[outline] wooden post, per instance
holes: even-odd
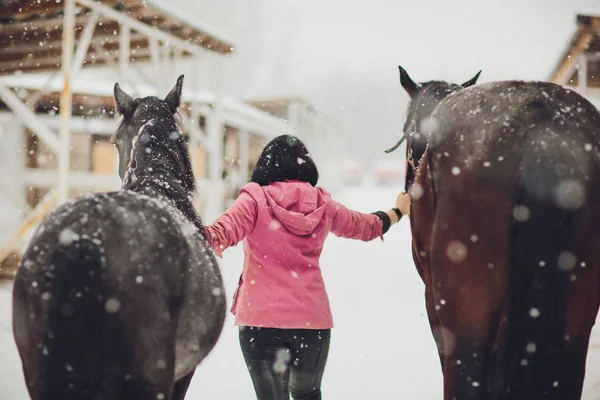
[[[585,96],[587,85],[587,78],[588,76],[587,71],[588,61],[586,53],[582,53],[578,58],[578,92],[583,96]]]
[[[72,113],[72,87],[71,89],[74,44],[75,10],[75,0],[65,0],[63,25],[62,62],[63,88],[60,95],[60,121],[58,159],[58,165],[57,200],[59,204],[66,201],[69,196],[69,177],[70,155],[70,144],[71,140],[70,121]]]

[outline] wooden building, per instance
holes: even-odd
[[[598,106],[598,99],[600,99],[600,15],[580,15],[576,16],[576,29],[567,46],[553,70],[549,80],[557,84],[570,86],[577,89],[580,93],[589,97]]]
[[[294,132],[293,127],[278,118],[238,100],[217,95],[209,89],[219,84],[220,65],[234,49],[233,44],[212,27],[191,18],[163,0],[5,0],[0,8],[0,168],[4,172],[0,177],[0,261],[15,261],[41,218],[58,204],[76,195],[90,191],[113,190],[119,187],[116,150],[108,141],[117,124],[112,95],[114,81],[118,80],[126,90],[138,97],[149,95],[164,96],[175,83],[182,60],[193,66],[193,73],[186,76],[180,113],[182,129],[187,135],[199,189],[197,206],[206,221],[212,221],[225,207],[226,183],[223,178],[225,169],[232,162],[249,166],[266,141],[278,134]],[[247,179],[247,172],[241,174],[241,179]]]

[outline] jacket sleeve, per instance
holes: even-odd
[[[242,191],[232,206],[212,224],[204,227],[207,238],[211,247],[217,256],[222,257],[222,252],[228,248],[234,246],[244,239],[254,228],[258,212],[257,202],[249,193]]]
[[[369,241],[381,236],[384,232],[383,222],[381,218],[375,214],[365,214],[348,209],[340,203],[332,200],[334,210],[334,214],[331,231],[337,236],[365,241]]]

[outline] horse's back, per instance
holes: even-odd
[[[222,288],[216,264],[204,241],[193,224],[183,217],[177,209],[165,203],[127,191],[82,196],[58,208],[45,219],[31,241],[15,279],[14,298],[15,337],[24,363],[30,362],[30,372],[46,368],[49,362],[60,364],[63,377],[65,365],[83,374],[83,369],[97,362],[96,373],[104,368],[105,377],[89,378],[99,380],[122,379],[160,382],[170,386],[175,376],[164,373],[175,366],[175,344],[183,336],[198,343],[191,352],[209,336],[212,341],[215,329],[219,334],[223,323],[224,298],[215,295],[215,287]],[[49,331],[55,336],[68,333],[72,346],[62,346],[60,353],[48,354],[41,338],[47,337]],[[179,321],[198,324],[204,328],[188,329],[182,336]],[[94,333],[90,326],[99,327]]]
[[[555,144],[569,147],[578,146],[582,150],[586,149],[585,144],[596,145],[600,144],[600,115],[595,107],[588,101],[577,93],[561,86],[545,82],[505,81],[482,84],[458,91],[445,99],[438,106],[432,116],[435,128],[432,133],[429,144],[430,148],[456,149],[458,154],[468,156],[479,155],[483,158],[497,153],[514,151],[515,146],[521,146],[531,130],[546,130],[548,138],[557,137],[561,140]],[[551,143],[539,143],[543,147],[548,148]],[[487,161],[494,163],[502,160],[494,159]]]

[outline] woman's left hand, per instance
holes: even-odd
[[[396,200],[396,206],[400,211],[403,215],[408,215],[410,212],[410,200],[411,202],[410,196],[408,193],[403,191],[398,196]]]

